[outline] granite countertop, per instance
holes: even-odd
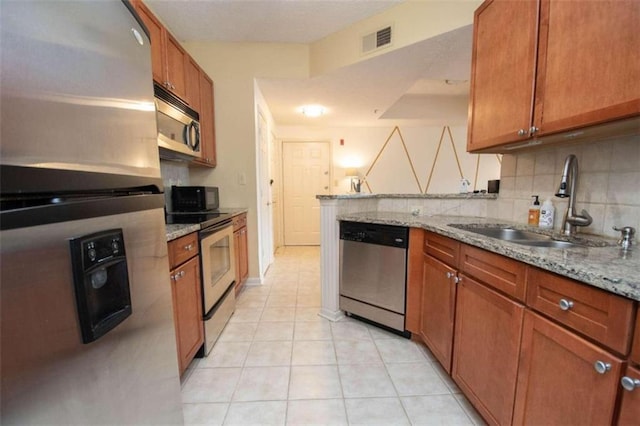
[[[201,229],[200,224],[166,224],[166,238],[167,242],[174,240],[190,233],[199,231]],[[219,212],[227,214],[231,214],[231,217],[234,217],[238,215],[243,213],[247,213],[248,209],[244,208],[228,208],[224,209],[219,209]]]
[[[409,199],[497,199],[498,195],[497,193],[476,193],[471,192],[467,193],[437,194],[377,194],[357,193],[325,195],[321,194],[315,197],[320,200],[341,199],[377,199],[386,198]]]
[[[378,212],[361,212],[341,215],[336,219],[360,222],[376,223],[421,228],[520,261],[635,300],[640,302],[640,246],[636,245],[630,251],[624,252],[615,244],[615,240],[602,237],[597,239],[610,245],[603,247],[577,246],[568,248],[531,247],[484,236],[470,231],[449,226],[449,224],[478,224],[489,225],[493,224],[508,225],[517,229],[539,230],[521,224],[490,218],[439,215],[435,216],[414,216],[408,213]]]

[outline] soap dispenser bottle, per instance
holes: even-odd
[[[538,195],[533,195],[534,200],[532,204],[529,208],[528,217],[528,225],[538,226],[540,217],[540,204]]]
[[[552,202],[550,198],[549,198],[544,201],[540,210],[539,227],[549,229],[553,228],[554,224],[554,216],[555,210]]]

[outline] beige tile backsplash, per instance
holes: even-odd
[[[578,188],[576,202],[578,212],[585,208],[593,218],[593,224],[580,232],[618,236],[618,232],[611,230],[612,226],[633,226],[640,230],[640,139],[637,135],[623,138],[558,147],[552,147],[533,152],[504,155],[502,161],[500,197],[496,202],[488,203],[487,215],[503,219],[526,223],[528,208],[531,203],[531,195],[539,195],[541,203],[550,196],[556,209],[554,228],[559,229],[568,201],[553,196],[559,183],[566,155],[573,154],[577,156],[579,167]]]

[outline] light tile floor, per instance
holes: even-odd
[[[286,247],[279,250],[262,286],[245,286],[238,298],[235,313],[208,357],[194,360],[185,375],[182,390],[185,425],[232,425],[268,424],[279,425],[372,425],[376,424],[391,425],[416,424],[435,425],[477,425],[485,424],[424,346],[359,321],[348,318],[333,323],[318,316],[320,304],[320,256],[318,247]]]

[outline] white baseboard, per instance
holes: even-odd
[[[343,311],[340,310],[336,311],[331,311],[324,308],[321,308],[321,309],[318,315],[333,322],[336,322],[341,320],[345,316]]]

